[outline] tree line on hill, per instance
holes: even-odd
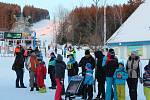
[[[35,8],[34,6],[25,6],[23,9],[23,16],[26,17],[30,16],[31,17],[31,21],[30,19],[31,23],[33,23],[37,22],[43,19],[50,19],[49,13],[48,10],[39,8]]]
[[[19,5],[15,4],[8,4],[0,2],[0,31],[8,31],[12,28],[13,24],[17,21],[16,17],[20,17],[21,13],[22,13],[21,11],[21,7]],[[29,16],[31,17],[29,21],[30,23],[34,23],[43,19],[49,19],[50,17],[49,18],[49,14],[48,10],[39,8],[36,8],[32,6],[25,6],[23,9],[23,16],[25,17],[29,17]]]
[[[1,3],[0,1],[0,29],[5,29],[3,30],[7,29],[6,30],[11,28],[11,27],[16,20],[15,21],[14,15],[18,16],[19,18],[21,11],[21,10],[20,6],[19,6],[15,4],[9,4]]]

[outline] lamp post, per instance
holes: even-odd
[[[108,0],[105,0],[104,5],[104,41],[102,42],[104,42],[103,46],[105,46],[106,45],[107,37],[106,38],[107,34],[106,31],[107,33],[106,28],[106,1]]]

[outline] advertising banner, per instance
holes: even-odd
[[[127,48],[128,56],[131,55],[132,50],[133,51],[137,52],[138,57],[139,56],[143,56],[143,46],[128,46]]]
[[[4,34],[4,38],[7,39],[21,39],[22,37],[22,33],[17,33],[5,32]]]

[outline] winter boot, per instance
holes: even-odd
[[[48,88],[51,89],[56,89],[56,85],[55,87],[53,86]]]
[[[26,88],[28,87],[22,86],[19,88]]]
[[[99,96],[98,96],[93,100],[101,100]]]
[[[41,88],[39,90],[40,93],[46,93],[47,92],[45,87]]]
[[[22,88],[20,86],[16,86],[16,88]]]
[[[34,91],[34,87],[31,87],[30,91]]]
[[[36,91],[39,91],[39,89],[40,88],[36,87]]]

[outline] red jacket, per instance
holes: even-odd
[[[36,72],[37,84],[39,88],[45,87],[44,80],[45,75],[46,77],[47,70],[45,65],[44,64],[40,64],[36,67],[35,74]]]

